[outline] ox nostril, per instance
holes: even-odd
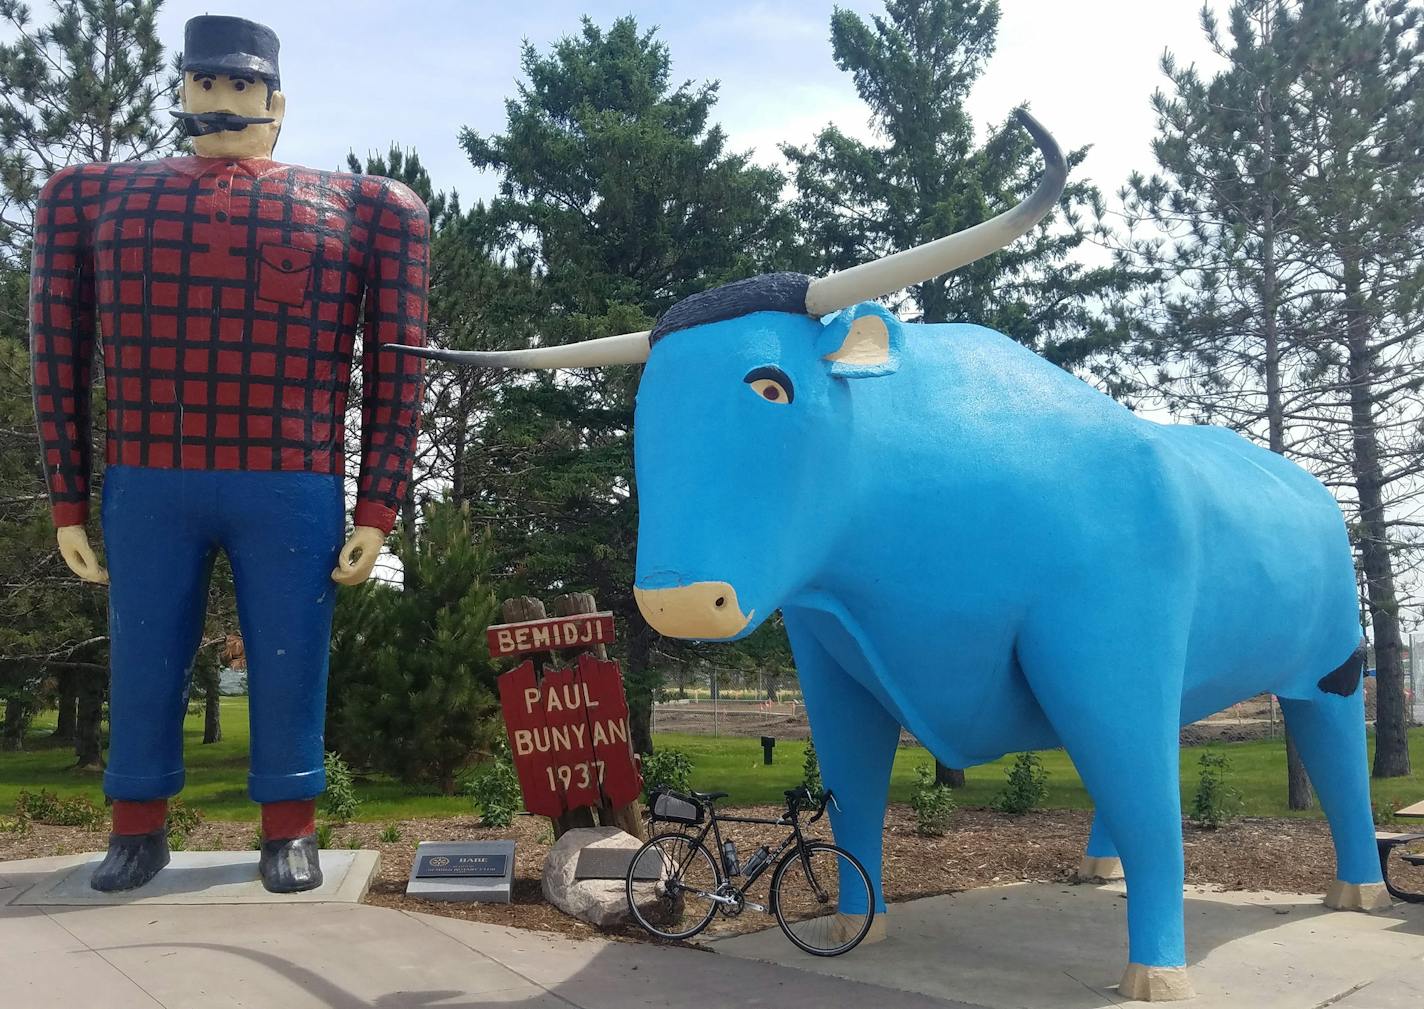
[[[715,601],[715,607],[719,609],[725,607],[726,600],[724,596],[719,596]]]

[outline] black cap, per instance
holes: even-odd
[[[186,24],[182,67],[184,71],[205,71],[224,74],[250,73],[266,80],[275,88],[280,88],[278,64],[279,41],[275,32],[266,26],[241,18],[229,16],[202,15],[191,18]]]

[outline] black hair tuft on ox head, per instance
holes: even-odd
[[[783,272],[762,275],[725,284],[708,291],[689,296],[676,303],[661,316],[649,337],[650,345],[672,332],[764,311],[783,312],[802,315],[807,314],[805,297],[812,278],[799,273]]]

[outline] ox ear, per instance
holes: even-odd
[[[828,320],[818,340],[818,350],[823,359],[830,362],[831,375],[846,378],[876,377],[893,373],[899,368],[902,331],[901,323],[879,303],[868,302],[851,307]]]

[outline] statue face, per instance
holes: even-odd
[[[182,106],[185,112],[196,113],[225,112],[248,117],[272,117],[272,123],[250,124],[239,130],[226,130],[192,138],[194,148],[200,156],[238,158],[269,157],[274,149],[285,111],[285,97],[279,90],[269,93],[267,82],[254,75],[232,75],[193,70],[185,73],[182,88]]]

